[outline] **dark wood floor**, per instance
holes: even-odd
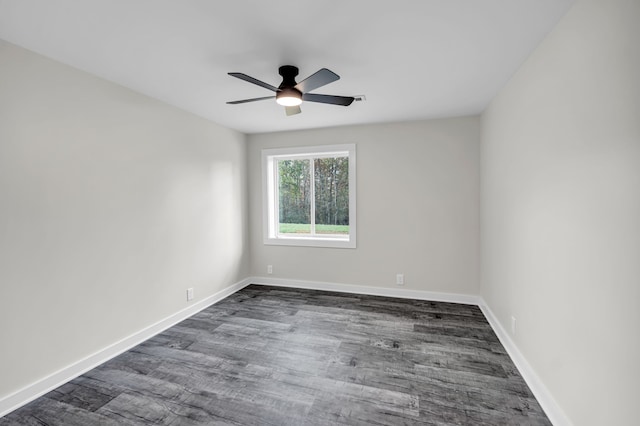
[[[260,286],[250,286],[1,419],[0,425],[181,425],[222,424],[245,425],[390,425],[413,424],[444,425],[550,425],[548,420],[477,306]]]

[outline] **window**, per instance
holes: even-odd
[[[268,149],[262,151],[263,175],[264,244],[356,248],[356,225],[355,144],[312,147]]]

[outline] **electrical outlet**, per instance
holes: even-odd
[[[267,265],[267,274],[273,274],[273,266],[271,265]]]
[[[194,289],[192,288],[188,288],[187,291],[187,301],[189,301],[193,300],[194,296]]]
[[[513,316],[511,316],[511,331],[512,335],[515,335],[516,333],[516,318]]]
[[[398,286],[404,285],[404,274],[400,273],[399,272],[396,276],[396,285],[400,285]]]

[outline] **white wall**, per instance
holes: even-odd
[[[245,136],[95,77],[0,41],[0,398],[188,306],[185,292],[188,287],[195,287],[196,302],[248,276],[246,169]]]
[[[640,63],[640,3],[636,0],[579,0],[491,104],[482,117],[481,183],[481,254],[481,293],[504,326],[509,324],[511,314],[518,320],[514,341],[573,423],[577,425],[638,425],[637,403],[640,378]]]
[[[250,135],[248,143],[248,162],[250,197],[251,271],[254,276],[266,276],[266,265],[273,264],[275,278],[295,279],[378,287],[395,287],[396,272],[405,273],[405,289],[478,295],[479,239],[479,117],[392,124],[366,125],[302,131]],[[261,150],[265,148],[353,143],[357,144],[357,249],[338,249],[263,245],[262,234]]]

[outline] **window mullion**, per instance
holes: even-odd
[[[280,204],[279,200],[280,194],[280,185],[279,164],[280,160],[276,159],[274,162],[273,173],[272,175],[274,183],[273,200],[274,206],[273,211],[274,213],[271,219],[273,228],[275,232],[276,237],[279,237],[280,233],[279,221],[280,213]]]
[[[316,237],[315,222],[315,170],[314,159],[310,158],[310,191],[310,215],[311,235]]]

